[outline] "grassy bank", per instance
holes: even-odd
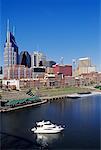
[[[90,90],[86,88],[74,87],[67,87],[63,88],[54,88],[50,89],[42,88],[38,90],[37,91],[37,95],[38,94],[46,96],[53,96],[67,94],[71,94],[81,92],[85,92],[90,91]],[[32,88],[32,92],[35,93],[36,91],[37,90],[33,89]]]
[[[51,88],[49,89],[45,88],[41,88],[37,90],[34,88],[32,90],[33,95],[37,94],[37,95],[45,97],[46,95],[46,97],[49,96],[53,96],[64,95],[76,93],[81,92],[85,92],[92,91],[88,88],[73,87],[66,87],[64,88]],[[26,91],[14,91],[8,92],[10,91],[4,91],[1,93],[2,99],[2,100],[6,100],[17,99],[30,98],[31,94],[30,96],[27,94],[26,93],[29,89],[24,90]]]

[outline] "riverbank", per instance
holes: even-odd
[[[30,107],[43,104],[47,102],[47,100],[44,100],[42,101],[30,104],[27,104],[19,106],[13,107],[14,108],[8,107],[10,108],[6,107],[1,109],[0,112],[8,112],[16,110],[21,109],[28,107]]]
[[[91,96],[97,95],[101,95],[101,92],[95,91],[92,92],[87,94],[84,93],[80,94],[81,93],[77,94],[79,93],[68,94],[55,96],[42,97],[42,99],[40,96],[40,99],[44,100],[45,99],[50,100],[54,100],[66,98],[79,98]]]
[[[88,87],[62,87],[58,88],[48,88],[50,89],[45,88],[41,88],[36,91],[35,89],[32,89],[32,93],[36,93],[37,91],[37,94],[42,96],[46,96],[50,97],[51,96],[64,95],[77,93],[82,92],[82,93],[85,92],[91,92],[96,90],[94,89],[92,89]]]
[[[41,149],[54,149],[52,150],[59,149],[72,149],[98,149],[100,150],[100,119],[100,100],[101,96],[94,96],[92,97],[88,97],[83,100],[79,99],[73,100],[70,99],[50,101],[44,104],[38,106],[34,106],[27,108],[23,109],[0,114],[2,119],[2,129],[1,127],[2,135],[1,133],[2,139],[2,149],[13,149],[11,150],[18,149]],[[35,125],[37,121],[38,122],[42,120],[49,120],[54,123],[58,125],[65,125],[65,129],[62,133],[54,135],[46,135],[46,137],[40,136],[41,139],[38,139],[37,135],[32,133],[31,130]],[[38,142],[42,142],[42,144],[48,144],[48,147],[43,147],[36,143]]]
[[[2,97],[1,101],[5,103],[5,102],[10,101],[8,102],[12,102],[13,99],[13,102],[16,102],[17,98],[19,102],[18,102],[19,104],[17,105],[13,107],[13,105],[16,105],[14,104],[12,105],[0,107],[0,112],[6,112],[20,109],[32,106],[39,105],[45,103],[50,100],[55,100],[67,98],[74,98],[74,99],[83,97],[87,96],[98,95],[96,94],[101,94],[101,91],[98,90],[85,87],[66,87],[62,88],[54,88],[50,89],[42,88],[37,91],[37,95],[39,95],[40,102],[33,102],[35,101],[30,102],[29,104],[27,99],[33,98],[34,99],[31,95],[28,95],[28,91],[11,91],[13,92],[6,91],[2,93]],[[36,93],[35,89],[31,89],[31,93],[29,94],[36,94],[35,91]],[[20,100],[22,101],[23,98],[27,100],[22,103],[20,102]],[[82,93],[84,94],[79,94]],[[89,94],[86,94],[87,93]],[[21,103],[21,106],[20,104]]]
[[[35,88],[22,90],[20,91],[12,90],[14,91],[6,91],[2,90],[0,94],[1,94],[2,97],[1,100],[10,100],[14,99],[18,100],[16,99],[20,100],[18,99],[29,98],[33,96],[31,95],[38,95],[42,97],[47,96],[45,97],[54,96],[61,95],[72,94],[81,92],[84,93],[82,92],[87,92],[98,91],[95,89],[90,87],[86,87],[87,86],[83,87],[68,87],[52,88],[44,88],[46,87],[40,88],[37,90]],[[30,90],[30,94],[29,95],[27,94]]]
[[[94,91],[88,94],[83,93],[85,94],[72,93],[74,94],[66,94],[62,95],[50,96],[40,97],[41,102],[40,100],[40,102],[30,103],[32,104],[27,104],[19,106],[13,107],[15,108],[10,107],[8,107],[10,108],[6,107],[0,110],[0,112],[7,112],[16,110],[28,107],[40,105],[49,102],[47,101],[58,100],[62,100],[66,98],[74,99],[86,97],[97,95],[101,95],[101,92],[97,91]]]

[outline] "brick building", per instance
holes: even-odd
[[[63,74],[65,76],[72,76],[72,65],[55,65],[54,64],[53,69],[54,74]]]
[[[32,68],[25,67],[24,65],[13,65],[9,67],[5,67],[5,72],[4,79],[22,79],[25,78],[23,79],[28,78],[32,78]]]

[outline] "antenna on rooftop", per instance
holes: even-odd
[[[39,45],[37,43],[36,48],[37,53],[39,50]]]
[[[63,62],[64,58],[62,56],[60,59],[60,64],[63,65]]]

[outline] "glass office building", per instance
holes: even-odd
[[[31,67],[31,58],[30,54],[26,51],[22,51],[20,54],[20,65],[24,65],[29,68]]]
[[[7,36],[6,41],[4,47],[4,67],[9,67],[13,65],[17,65],[19,61],[18,58],[18,47],[16,43],[15,38],[13,34],[11,32],[7,31]]]

